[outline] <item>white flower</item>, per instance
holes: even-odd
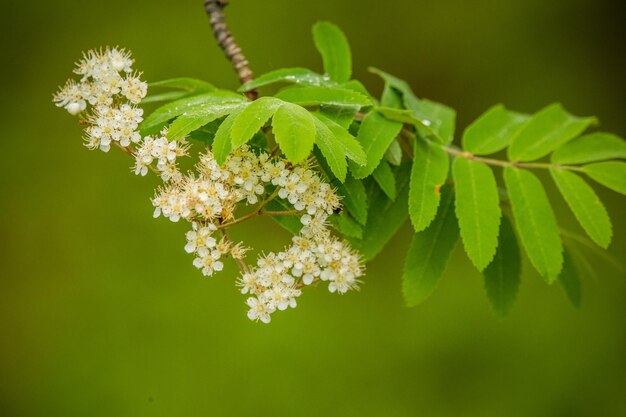
[[[275,309],[263,298],[250,297],[245,301],[250,308],[247,315],[250,320],[256,321],[260,320],[264,323],[270,323],[271,319],[270,314],[274,312]]]

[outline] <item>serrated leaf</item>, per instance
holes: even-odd
[[[232,126],[236,118],[243,109],[243,108],[234,111],[222,122],[215,135],[213,142],[212,149],[216,160],[219,164],[223,164],[225,161],[232,148],[231,133]]]
[[[504,216],[501,221],[498,242],[498,248],[493,260],[483,272],[484,283],[487,296],[494,310],[499,317],[503,318],[507,316],[511,309],[516,297],[520,283],[521,271],[521,254],[513,228],[508,218]]]
[[[186,112],[195,111],[203,107],[218,104],[223,105],[229,103],[243,103],[247,101],[243,96],[226,90],[218,90],[213,92],[200,94],[180,99],[162,106],[153,111],[140,125],[140,131],[143,136],[155,133],[159,131],[165,123]]]
[[[516,132],[530,116],[507,110],[502,104],[494,106],[484,113],[467,127],[463,134],[462,142],[465,150],[477,155],[485,155],[497,152],[509,146]]]
[[[401,123],[391,121],[380,114],[376,112],[370,112],[365,117],[362,122],[358,132],[357,138],[363,148],[367,157],[367,162],[365,166],[351,165],[351,170],[355,178],[364,178],[370,175],[376,169],[383,157],[387,149],[391,143],[399,133],[402,128]]]
[[[367,162],[367,157],[360,143],[344,128],[325,115],[320,113],[314,113],[315,116],[325,124],[335,136],[336,141],[340,143],[347,158],[353,161],[358,165],[365,165]]]
[[[289,161],[296,164],[306,159],[312,151],[315,140],[315,124],[313,116],[305,109],[297,105],[289,103],[285,103],[275,111],[272,123],[273,131],[276,141]]]
[[[442,187],[442,201],[435,219],[427,229],[414,235],[406,258],[403,276],[403,293],[405,301],[408,306],[414,306],[420,304],[432,294],[446,268],[450,256],[458,241],[459,231],[454,211],[453,202],[454,196],[450,187]]]
[[[294,235],[298,235],[302,226],[299,216],[282,215],[269,216],[281,226],[286,230]],[[293,210],[293,207],[289,205],[286,201],[277,198],[270,201],[266,204],[265,209],[269,211],[286,211]]]
[[[334,134],[325,123],[316,117],[314,118],[316,129],[316,133],[315,142],[328,164],[332,172],[339,181],[344,182],[347,172],[347,164],[346,157],[343,146],[338,142]]]
[[[360,107],[369,106],[373,104],[370,98],[360,93],[348,89],[337,87],[319,86],[321,87],[305,86],[303,87],[294,87],[282,90],[275,95],[278,99],[304,106],[328,105],[339,106]]]
[[[405,101],[411,102],[419,99],[415,95],[412,90],[409,84],[405,81],[401,79],[374,67],[367,68],[369,72],[370,72],[380,76],[384,80],[386,85],[398,91],[403,99],[403,103],[407,102]],[[395,105],[387,107],[396,107]],[[384,103],[383,106],[387,106]]]
[[[341,30],[335,25],[331,23],[322,21],[317,23],[313,26],[313,36],[315,45],[322,57],[325,73],[329,75],[331,79],[337,82],[347,82],[350,78],[352,69],[351,54],[349,45],[347,39]]]
[[[373,173],[373,176],[376,182],[387,196],[392,200],[395,200],[396,196],[396,185],[395,178],[391,169],[391,168],[387,162],[383,160],[375,170]]]
[[[561,105],[557,103],[546,107],[534,115],[517,130],[508,151],[508,158],[513,161],[532,161],[543,157],[570,141],[581,133],[592,124],[597,121],[593,118],[581,118],[575,117],[568,113]]]
[[[551,167],[550,172],[559,190],[583,228],[592,240],[605,249],[609,246],[612,236],[612,228],[610,219],[606,210],[599,198],[593,190],[582,178],[571,172]]]
[[[416,232],[419,232],[427,228],[436,215],[440,199],[440,188],[444,183],[448,175],[449,165],[449,159],[447,154],[437,145],[424,140],[418,137],[414,142],[414,156],[410,179],[409,210],[411,221]]]
[[[151,94],[147,96],[141,101],[142,105],[144,104],[165,101],[171,101],[176,100],[193,95],[193,94],[186,91],[168,91],[161,93],[155,94]]]
[[[315,86],[330,85],[334,84],[329,78],[305,68],[283,68],[260,75],[253,80],[240,87],[238,91],[245,92],[264,86],[280,82],[284,82],[308,86]]]
[[[607,162],[601,162],[587,165],[582,168],[586,174],[597,182],[619,193],[626,195],[626,162],[609,161]]]
[[[580,276],[571,255],[568,250],[565,250],[564,255],[564,262],[563,269],[559,277],[559,281],[564,289],[569,300],[576,307],[580,307],[582,295]]]
[[[390,145],[386,151],[384,157],[386,161],[395,166],[399,166],[402,161],[402,149],[399,143],[398,139],[395,139]]]
[[[342,83],[339,84],[340,87],[360,93],[368,97],[370,97],[371,96],[369,92],[364,85],[360,81],[356,80],[349,80],[349,81]]]
[[[453,176],[455,184],[456,196],[455,207],[464,246],[469,258],[480,272],[492,261],[496,252],[501,214],[498,190],[494,175],[490,167],[485,164],[457,156],[453,164]]]
[[[190,139],[198,141],[208,146],[212,145],[214,138],[223,120],[217,119],[198,129],[189,134]]]
[[[272,97],[262,97],[252,102],[236,117],[231,130],[231,139],[233,148],[238,148],[246,143],[263,127],[276,111],[283,103],[282,101]]]
[[[324,104],[320,106],[320,113],[333,121],[345,129],[349,128],[360,108],[360,106],[342,106],[326,105]]]
[[[552,283],[558,276],[561,270],[563,261],[563,249],[555,216],[550,203],[541,182],[529,171],[507,166],[504,170],[504,178],[512,207],[517,228],[523,245],[533,266],[548,283]]]
[[[244,103],[234,102],[236,103],[213,104],[193,109],[182,114],[170,125],[167,134],[168,139],[173,140],[182,138],[186,136],[191,132],[215,120],[225,116],[235,110],[243,107]]]
[[[610,133],[600,132],[587,134],[573,140],[557,150],[552,155],[551,162],[561,164],[580,164],[601,161],[611,159],[626,159],[626,141],[617,136]]]
[[[371,196],[369,204],[369,211],[367,215],[367,222],[363,230],[363,238],[359,240],[350,239],[353,246],[359,250],[366,260],[371,260],[382,250],[387,243],[395,234],[405,221],[408,215],[407,209],[410,162],[406,161],[395,172],[397,191],[397,195],[395,201],[390,200],[377,186]]]
[[[361,239],[363,234],[362,226],[351,217],[345,211],[340,214],[329,216],[329,220],[332,226],[340,233],[344,236],[350,238]]]
[[[422,124],[428,126],[430,130],[435,132],[436,138],[440,138],[444,144],[449,144],[453,141],[455,128],[456,112],[451,108],[440,103],[425,99],[418,99],[420,100],[405,101],[405,107],[413,112],[413,116],[420,120]]]
[[[343,196],[342,203],[347,210],[360,224],[365,225],[368,218],[368,201],[364,186],[362,182],[353,178],[352,176],[348,175],[344,183],[337,186],[338,192]]]

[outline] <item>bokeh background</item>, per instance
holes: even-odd
[[[0,416],[8,416],[436,416],[626,416],[626,282],[624,273],[590,252],[597,278],[583,274],[583,307],[572,308],[558,284],[547,287],[527,263],[516,306],[507,321],[496,320],[485,297],[480,277],[459,248],[439,288],[425,304],[412,310],[403,306],[400,288],[402,260],[411,231],[406,227],[371,265],[361,292],[337,297],[320,288],[305,293],[297,309],[275,315],[271,325],[254,324],[245,317],[244,299],[233,285],[237,270],[230,262],[225,273],[209,279],[202,277],[183,250],[185,225],[152,219],[149,198],[157,181],[130,175],[128,158],[120,153],[88,152],[81,144],[81,131],[72,118],[51,104],[51,94],[65,81],[82,50],[107,44],[130,47],[148,82],[182,75],[203,78],[225,88],[235,88],[238,82],[214,41],[200,0],[85,0],[41,1],[3,0],[2,49],[2,149],[0,159]],[[623,2],[595,0],[399,0],[395,2],[318,0],[233,0],[226,15],[256,74],[284,66],[322,67],[310,38],[310,26],[318,19],[331,19],[345,30],[352,44],[355,74],[375,93],[383,86],[366,68],[374,65],[408,80],[418,94],[456,107],[460,129],[497,101],[519,111],[532,112],[558,99],[576,115],[598,115],[603,128],[624,136],[626,40]],[[616,258],[626,258],[625,198],[597,187],[614,221],[615,238],[609,252]],[[289,237],[270,222],[260,221],[236,230],[234,235],[266,249],[279,249]],[[581,230],[559,196],[549,186],[561,225],[576,231]]]

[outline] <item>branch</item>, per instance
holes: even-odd
[[[228,0],[204,0],[205,9],[208,16],[217,42],[232,65],[239,78],[241,85],[253,80],[253,75],[248,62],[227,26],[223,11],[224,7],[228,4]],[[250,100],[254,100],[259,96],[256,88],[245,93]]]

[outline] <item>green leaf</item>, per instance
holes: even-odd
[[[320,107],[320,113],[345,129],[349,128],[360,108],[360,106],[338,106],[322,104]]]
[[[396,108],[400,109],[403,108],[403,104],[402,95],[387,82],[385,84],[381,98],[380,102],[382,107]]]
[[[339,184],[337,188],[338,192],[343,196],[342,203],[347,210],[360,224],[365,225],[368,217],[368,203],[365,188],[362,182],[353,178],[352,176],[348,175],[345,180],[344,184]]]
[[[541,158],[570,141],[581,133],[592,124],[597,121],[593,118],[577,118],[565,111],[559,103],[548,106],[534,115],[517,130],[508,151],[508,158],[513,161],[531,161]]]
[[[276,215],[270,217],[286,230],[294,235],[298,235],[302,226],[299,216],[283,215]],[[293,210],[293,207],[289,205],[287,201],[279,199],[273,199],[266,204],[265,209],[269,211],[286,211]]]
[[[490,167],[485,164],[457,156],[453,164],[453,176],[455,184],[456,196],[455,206],[465,250],[473,264],[481,271],[491,262],[495,254],[498,243],[499,226],[501,214],[498,190],[494,175]]]
[[[223,164],[225,161],[232,148],[231,131],[233,124],[235,120],[243,108],[241,108],[232,112],[222,123],[216,132],[212,147],[215,159],[219,164]]]
[[[253,80],[240,87],[238,91],[245,92],[264,86],[280,82],[284,82],[308,86],[313,86],[332,85],[333,83],[326,77],[322,75],[305,68],[283,68],[266,73],[257,77]]]
[[[395,178],[391,169],[391,168],[387,162],[383,160],[375,170],[373,173],[373,176],[376,182],[387,196],[392,200],[395,200],[396,196],[396,185]]]
[[[427,124],[425,124],[423,120],[416,118],[411,110],[405,110],[383,107],[376,107],[371,111],[375,111],[381,114],[390,120],[399,122],[415,126],[420,134],[425,137],[431,137],[441,143],[445,141]]]
[[[177,89],[189,92],[204,92],[217,91],[216,87],[209,83],[205,81],[197,79],[186,77],[179,77],[181,78],[176,78],[149,83],[149,87],[152,88],[156,87],[163,88],[168,88]]]
[[[191,132],[215,120],[225,116],[235,110],[242,108],[245,104],[236,102],[235,103],[213,104],[190,110],[185,112],[177,118],[169,127],[167,135],[168,139],[173,140],[182,138],[186,136]]]
[[[348,159],[352,160],[358,165],[365,165],[367,162],[367,157],[360,143],[343,127],[336,123],[330,118],[326,117],[326,115],[319,113],[314,113],[314,115],[328,127],[335,136],[335,140],[343,147],[343,151]]]
[[[324,71],[329,75],[331,79],[337,82],[345,82],[350,79],[352,67],[350,47],[346,38],[342,31],[335,25],[331,23],[322,21],[317,23],[313,26],[313,35],[315,46],[320,53],[323,59]]]
[[[507,166],[504,170],[504,177],[515,219],[516,225],[520,235],[522,243],[532,264],[548,283],[552,283],[558,276],[561,270],[563,259],[563,249],[555,216],[545,191],[539,180],[531,172]]]
[[[217,119],[198,129],[189,134],[190,139],[198,141],[208,146],[212,145],[214,138],[220,126],[223,121],[222,119]]]
[[[143,136],[155,133],[159,131],[165,123],[186,112],[190,112],[198,110],[204,106],[219,105],[224,105],[230,103],[243,103],[247,101],[243,96],[226,90],[218,90],[213,92],[200,94],[188,97],[169,103],[154,110],[140,125],[140,131]]]
[[[606,162],[600,162],[584,166],[583,170],[586,174],[597,182],[619,193],[626,195],[626,163],[613,161]]]
[[[555,151],[552,155],[551,159],[553,163],[564,164],[580,164],[611,159],[626,159],[626,141],[613,134],[600,132],[595,132],[575,139]]]
[[[612,236],[612,228],[610,219],[604,206],[594,191],[582,178],[571,172],[560,169],[551,168],[550,172],[555,182],[561,193],[583,228],[592,240],[605,249],[609,246]]]
[[[456,112],[452,108],[436,102],[425,99],[419,100],[405,101],[405,106],[412,111],[414,116],[435,133],[435,138],[440,138],[444,144],[449,144],[453,141],[455,128]]]
[[[364,85],[359,81],[357,80],[349,80],[349,81],[342,83],[339,84],[340,87],[354,91],[362,94],[366,96],[371,97],[371,95]]]
[[[576,307],[580,307],[581,303],[581,297],[582,293],[581,288],[581,283],[578,271],[568,250],[565,250],[564,255],[564,262],[563,269],[559,277],[559,281],[564,289],[569,300]]]
[[[350,238],[361,239],[363,234],[362,226],[357,222],[349,215],[345,212],[330,216],[329,220],[332,226],[340,233],[344,236]]]
[[[449,165],[449,157],[439,146],[417,137],[414,143],[414,156],[410,179],[409,210],[411,221],[416,232],[419,232],[427,228],[436,215],[439,204],[440,196],[440,188],[444,183],[448,175]]]
[[[370,199],[369,210],[367,216],[367,222],[363,230],[363,238],[359,241],[352,239],[351,244],[360,251],[366,260],[371,260],[381,251],[390,239],[391,239],[406,220],[408,214],[407,210],[410,161],[406,161],[395,172],[397,191],[397,195],[395,201],[390,200],[379,187],[375,187]]]
[[[465,150],[477,155],[485,155],[497,152],[509,146],[516,132],[525,121],[528,120],[529,116],[513,112],[506,109],[501,103],[489,109],[473,122],[465,129],[462,140],[463,146]]]
[[[402,149],[400,144],[397,139],[391,143],[384,156],[387,162],[395,166],[399,166],[402,161]]]
[[[412,306],[420,304],[432,294],[445,270],[450,256],[458,241],[459,231],[453,207],[453,193],[450,187],[443,187],[442,192],[442,202],[436,217],[430,226],[422,232],[414,235],[406,258],[403,276],[403,293],[406,304]]]
[[[282,101],[271,97],[263,97],[251,102],[238,116],[235,120],[231,132],[231,139],[233,148],[238,148],[246,143],[263,127],[276,111],[283,103]]]
[[[373,104],[370,98],[362,94],[345,88],[321,86],[319,87],[306,86],[302,87],[294,87],[282,90],[274,96],[279,99],[304,106],[309,106],[324,105],[358,107],[370,106]]]
[[[370,72],[380,76],[384,80],[386,85],[398,91],[403,99],[403,102],[406,107],[406,102],[411,102],[419,100],[415,95],[412,90],[410,86],[407,82],[396,77],[379,69],[372,67],[368,68],[369,73]],[[396,101],[393,106],[388,106],[385,104],[380,103],[386,107],[396,107],[400,108],[402,106],[398,106]]]
[[[344,182],[347,172],[347,166],[346,157],[343,146],[337,140],[334,134],[325,123],[318,118],[314,118],[316,129],[316,133],[315,142],[328,164],[332,172],[339,181]]]
[[[399,133],[402,128],[401,123],[391,121],[380,114],[376,112],[370,112],[364,118],[359,129],[357,139],[360,142],[367,157],[367,162],[365,166],[352,165],[351,170],[355,178],[364,178],[370,175],[376,169],[390,144]]]
[[[315,124],[313,116],[305,109],[297,105],[289,103],[285,103],[277,109],[274,115],[272,125],[276,141],[289,161],[295,164],[299,163],[306,159],[312,151],[315,140]]]
[[[483,272],[484,283],[487,296],[494,310],[499,317],[503,318],[507,316],[511,309],[516,297],[520,283],[521,271],[521,256],[520,251],[512,225],[507,217],[503,217],[500,226],[500,231],[498,239],[498,249],[493,260]]]
[[[168,91],[161,93],[155,94],[151,94],[142,99],[141,103],[144,104],[156,102],[169,101],[177,100],[186,97],[193,95],[193,94],[186,91]]]

